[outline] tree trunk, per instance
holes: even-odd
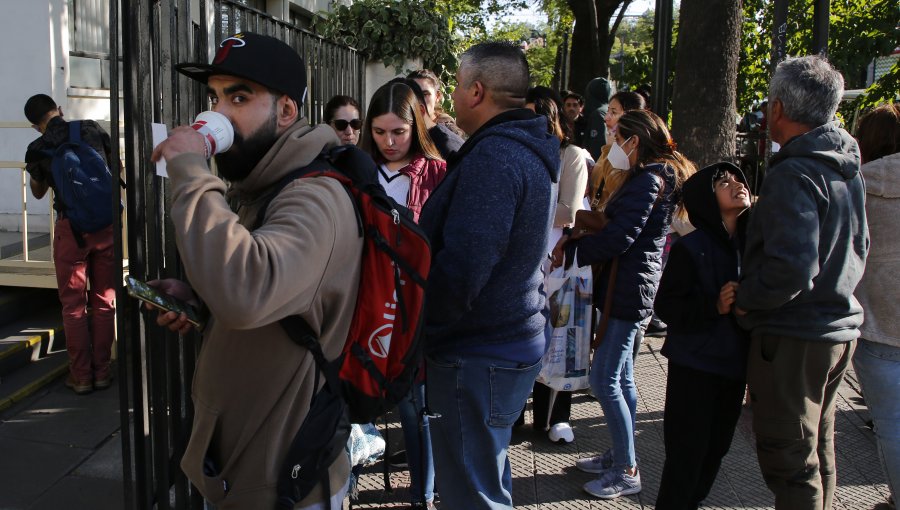
[[[583,94],[588,82],[595,77],[608,77],[609,65],[609,59],[614,39],[614,33],[610,33],[610,20],[624,0],[566,0],[575,18],[575,25],[573,29],[570,60],[571,64],[571,70],[568,88],[579,93]]]
[[[736,114],[736,96],[741,26],[742,2],[733,0],[682,0],[678,34],[672,114],[672,134],[682,153],[700,167],[724,160],[733,161],[735,156]]]

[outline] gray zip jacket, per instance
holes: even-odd
[[[864,312],[853,294],[862,276],[869,247],[869,239],[865,208],[865,187],[859,168],[860,156],[856,141],[843,129],[829,123],[789,140],[772,159],[758,201],[750,219],[740,285],[736,305],[749,313],[740,319],[740,325],[756,334],[780,335],[810,340],[845,342],[857,339]]]

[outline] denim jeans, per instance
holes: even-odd
[[[442,416],[431,421],[433,453],[435,462],[436,483],[440,489],[442,505],[447,508],[472,510],[512,508],[512,480],[510,464],[507,454],[513,424],[523,408],[540,369],[540,361],[521,367],[519,363],[467,354],[446,354],[427,358],[428,402],[431,411]]]
[[[431,445],[431,437],[428,416],[423,416],[422,430],[420,435],[419,424],[419,416],[424,406],[425,398],[425,385],[421,382],[416,382],[408,395],[397,404],[406,448],[406,454],[410,475],[410,490],[412,502],[426,502],[434,500],[434,464]]]
[[[632,355],[634,341],[642,321],[630,321],[617,319],[611,317],[600,345],[594,352],[591,366],[590,383],[593,392],[600,402],[611,436],[614,467],[624,469],[636,465],[634,442],[634,433],[636,417],[637,395],[633,374],[634,361]]]
[[[900,348],[881,343],[860,339],[852,361],[863,390],[865,400],[874,423],[878,447],[883,467],[887,476],[889,487],[895,501],[900,500],[900,448]]]

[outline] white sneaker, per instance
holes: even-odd
[[[558,423],[552,426],[548,432],[548,437],[552,443],[572,443],[574,440],[574,435],[573,430],[570,424],[566,422]]]

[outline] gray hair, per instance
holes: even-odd
[[[504,41],[490,41],[473,46],[463,53],[460,59],[460,68],[465,67],[468,72],[468,83],[459,84],[466,87],[477,81],[481,82],[496,103],[505,108],[524,107],[526,94],[529,87],[529,67],[523,51],[519,47]]]
[[[779,100],[782,104],[784,113],[788,119],[808,126],[817,127],[830,122],[834,116],[843,94],[844,78],[823,56],[813,55],[803,57],[789,58],[778,64],[769,86],[769,101]]]

